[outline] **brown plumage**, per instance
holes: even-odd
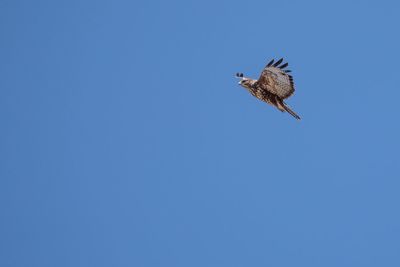
[[[286,111],[287,112],[300,121],[300,117],[292,110],[288,106],[283,100],[289,97],[293,94],[295,90],[293,81],[293,77],[289,74],[290,70],[284,70],[288,65],[288,63],[281,64],[283,60],[282,58],[274,63],[274,59],[270,61],[263,70],[258,80],[256,80],[244,77],[242,73],[237,73],[236,76],[242,80],[238,83],[248,90],[252,95],[265,102],[277,108],[282,112]]]

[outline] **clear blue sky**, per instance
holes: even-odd
[[[254,266],[293,267],[400,266],[400,172],[399,143],[400,54],[399,19],[400,5],[397,1],[60,1],[20,1],[2,0],[0,4],[0,202],[0,266],[76,267],[129,266],[217,267]],[[257,100],[237,84],[234,74],[239,71],[255,79],[268,60],[282,57],[287,59],[293,72],[297,91],[287,102],[303,119],[298,121]]]

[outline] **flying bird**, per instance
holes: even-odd
[[[281,64],[283,61],[283,57],[274,63],[274,58],[269,62],[263,70],[258,80],[255,80],[250,78],[244,77],[243,73],[237,73],[236,76],[241,79],[239,83],[242,87],[246,88],[253,96],[277,108],[282,112],[286,111],[287,112],[300,121],[300,117],[292,110],[288,106],[283,100],[291,96],[295,92],[293,78],[289,73],[292,71],[284,69],[288,66],[288,63]]]

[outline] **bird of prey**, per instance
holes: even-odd
[[[239,84],[248,90],[255,97],[277,108],[282,112],[286,111],[287,112],[300,121],[300,117],[292,110],[288,106],[283,100],[291,96],[295,90],[294,88],[293,77],[289,74],[290,70],[284,70],[288,65],[288,63],[281,64],[283,60],[283,57],[274,63],[274,58],[269,62],[263,70],[258,80],[255,80],[250,78],[244,77],[243,73],[237,73],[236,76],[241,79]]]

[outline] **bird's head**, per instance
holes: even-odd
[[[255,80],[248,78],[244,77],[243,73],[236,73],[236,77],[240,79],[239,83],[238,84],[247,89],[248,89],[254,84]]]

